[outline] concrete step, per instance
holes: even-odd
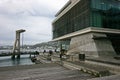
[[[42,63],[51,63],[50,57],[49,60],[47,54],[46,56],[42,55],[41,55],[36,59],[38,60]]]
[[[119,66],[120,66],[120,60],[118,59],[119,60],[112,58],[86,58],[86,60],[97,62],[108,64]],[[116,56],[116,58],[120,57],[120,56]]]
[[[120,80],[120,75],[111,75],[113,76],[109,76],[98,78],[86,79],[89,80]]]
[[[120,66],[118,65],[110,64],[103,62],[105,63],[93,61],[87,60],[85,62],[86,64],[90,64],[100,66],[107,69],[108,70],[112,73],[116,74],[120,74]]]
[[[85,62],[75,61],[77,62],[63,61],[63,65],[68,68],[73,69],[81,70],[81,71],[89,73],[93,75],[101,77],[102,76],[107,76],[111,75],[111,74],[107,68],[101,66],[90,64],[87,63],[87,65]]]

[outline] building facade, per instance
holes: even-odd
[[[86,56],[91,56],[91,55],[95,57],[102,56],[112,56],[116,54],[120,54],[120,37],[119,39],[120,33],[120,0],[69,0],[67,4],[56,14],[56,18],[53,22],[52,25],[53,25],[52,29],[53,33],[53,41],[59,41],[65,45],[65,43],[69,44],[68,51],[68,53],[80,53],[88,55]]]
[[[70,0],[67,4],[56,16],[57,17],[55,21],[54,19],[53,26],[53,39],[67,34],[70,33],[83,29],[89,27],[96,27],[105,28],[120,29],[120,1],[118,0]]]

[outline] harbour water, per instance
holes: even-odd
[[[0,57],[0,67],[11,66],[23,65],[27,65],[34,64],[33,62],[32,64],[30,57],[29,59],[29,55],[21,55],[21,58],[19,59],[12,60],[11,57],[12,56]]]

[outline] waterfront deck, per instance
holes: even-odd
[[[40,55],[36,57],[39,64],[29,65],[16,66],[4,67],[0,67],[0,80],[68,80],[66,79],[73,80],[119,80],[120,77],[119,70],[119,62],[114,60],[112,63],[111,63],[105,59],[104,60],[96,59],[93,60],[89,59],[84,62],[84,61],[66,61],[63,60],[63,61],[60,60],[59,55],[48,56],[47,54],[43,54],[41,53]],[[118,73],[115,74],[111,73],[109,74],[109,70],[111,72],[114,70],[115,72],[118,71]],[[100,75],[98,78],[98,74],[100,73]],[[117,66],[118,68],[116,68]]]
[[[81,72],[83,71],[75,70],[70,70],[61,66],[57,64],[50,63],[48,64],[42,64],[32,65],[20,66],[8,67],[0,68],[0,80],[69,80],[67,79],[72,80],[85,80],[93,78],[94,77],[89,74]]]

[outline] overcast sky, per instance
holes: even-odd
[[[63,7],[68,0],[0,0],[0,45],[13,45],[15,38],[15,31],[19,29],[24,29],[27,31],[24,34],[24,44],[35,44],[37,43],[50,41],[52,38],[52,28],[51,24],[54,19],[55,19],[54,15]]]

